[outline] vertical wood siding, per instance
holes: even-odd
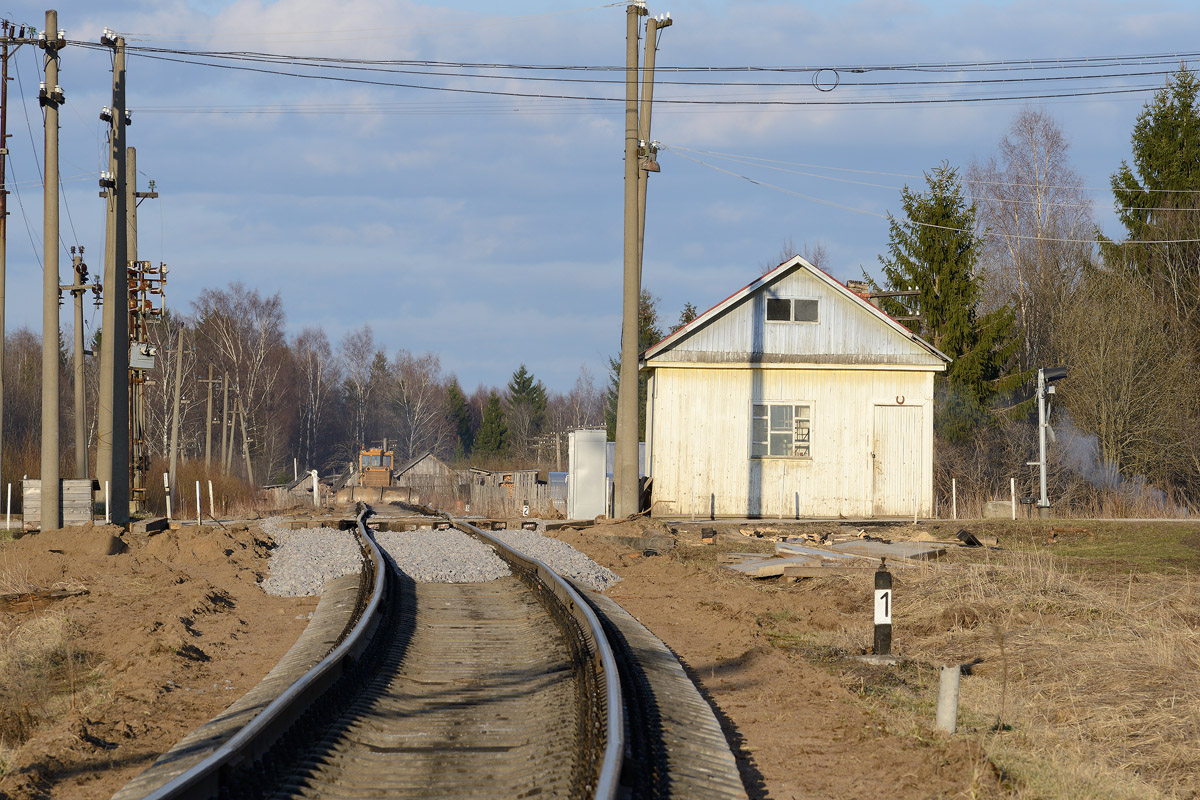
[[[903,515],[912,514],[915,485],[920,516],[932,517],[932,372],[875,370],[756,368],[661,368],[653,370],[653,415],[648,419],[648,455],[654,480],[654,515],[659,516],[754,516],[796,518],[844,516]],[[811,403],[812,425],[811,459],[751,458],[751,411],[753,404],[773,401]],[[890,411],[876,412],[876,406],[904,409],[901,425],[888,428],[884,438],[911,477],[881,483],[877,499],[871,455],[876,439],[876,419],[891,420]]]
[[[730,360],[749,362],[754,354],[844,356],[851,360],[864,359],[875,362],[941,365],[942,361],[915,342],[901,335],[873,312],[859,306],[841,290],[833,288],[804,269],[798,268],[757,292],[678,343],[660,357],[666,360],[687,358],[687,354],[727,354]],[[766,301],[768,297],[817,299],[819,304],[818,323],[765,322]]]

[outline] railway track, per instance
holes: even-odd
[[[309,631],[265,681],[222,715],[187,738],[116,795],[114,800],[228,797],[295,798],[529,798],[746,798],[735,763],[713,714],[669,650],[611,601],[569,584],[540,562],[526,558],[486,532],[459,522],[455,526],[491,545],[510,568],[511,576],[483,583],[417,583],[394,567],[372,542],[363,512],[357,520],[366,569],[363,576],[327,589]]]

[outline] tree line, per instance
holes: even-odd
[[[566,433],[575,428],[603,426],[605,398],[585,366],[568,393],[552,392],[521,363],[505,387],[478,385],[469,395],[435,353],[414,353],[402,348],[389,352],[366,324],[333,343],[321,327],[306,327],[289,338],[281,295],[266,295],[236,282],[226,287],[203,289],[188,313],[168,312],[149,328],[149,341],[158,353],[145,387],[147,454],[155,461],[169,458],[177,373],[179,414],[178,459],[213,462],[214,468],[260,485],[291,481],[294,466],[333,474],[356,460],[360,448],[385,444],[394,451],[397,466],[428,452],[459,465],[555,467],[566,455]],[[6,336],[4,437],[6,444],[4,482],[39,474],[41,341],[36,333],[24,328]],[[74,477],[73,404],[74,386],[69,351],[60,338],[60,411],[64,477]],[[88,420],[85,427],[93,468],[96,427],[97,362],[89,358],[85,378]],[[214,377],[210,454],[207,416],[210,366]]]
[[[889,251],[880,256],[883,289],[917,291],[915,296],[882,299],[883,308],[898,317],[918,317],[904,323],[954,360],[937,382],[935,402],[936,464],[941,491],[946,494],[951,476],[981,495],[1006,496],[1009,475],[1031,487],[1037,452],[1037,412],[1032,400],[1038,367],[1065,366],[1068,376],[1058,384],[1050,459],[1057,499],[1094,506],[1112,501],[1114,488],[1174,508],[1194,506],[1200,484],[1200,383],[1193,378],[1200,363],[1200,113],[1197,76],[1185,68],[1171,76],[1138,116],[1132,134],[1132,163],[1123,161],[1110,177],[1112,199],[1123,231],[1108,239],[1096,224],[1088,191],[1071,164],[1068,138],[1047,112],[1029,107],[1017,114],[992,155],[961,170],[944,162],[926,172],[924,187],[901,190],[902,215],[890,216]]]

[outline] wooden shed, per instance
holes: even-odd
[[[933,516],[933,374],[944,370],[950,359],[860,296],[800,257],[794,257],[757,279],[644,352],[641,368],[650,371],[646,448],[653,485],[653,516],[814,518],[837,517]]]

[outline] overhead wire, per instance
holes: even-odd
[[[789,189],[717,166],[660,143],[659,147],[660,151],[668,150],[685,159],[711,170],[733,177],[751,184],[844,210],[891,221],[896,221],[891,214],[884,214],[835,202]],[[1008,237],[1013,239],[1061,243],[1098,244],[1101,240],[1097,238],[1048,237],[1023,234],[1015,234]],[[1163,240],[1124,240],[1115,243],[1124,245],[1141,244],[1184,244],[1200,242],[1200,238]],[[909,219],[908,223],[921,227],[957,232],[972,232],[968,229],[923,222]]]
[[[847,184],[898,191],[908,187],[903,187],[844,178],[805,171],[789,169],[782,165],[788,162],[700,150],[672,144],[671,149],[720,158],[747,166],[754,166],[786,173]],[[1096,206],[1095,202],[1082,203],[1062,201],[999,197],[992,195],[967,195],[968,200],[984,200],[1009,204],[1036,204],[1052,207],[1081,208],[1092,208]],[[1003,186],[1011,188],[1082,190],[1092,190],[1088,187],[1001,181],[977,180],[964,177],[960,181],[965,185],[984,186]],[[921,180],[924,176],[863,170],[845,170],[835,167],[795,164],[813,169],[822,169],[857,172]],[[1169,212],[1176,211],[1200,211],[1200,207],[1190,208],[1117,206],[1114,210],[1119,211]],[[1162,189],[1144,191],[1177,194],[1200,194],[1200,190],[1173,190]],[[928,192],[922,190],[913,193],[927,197]],[[1111,192],[1111,187],[1097,191]]]

